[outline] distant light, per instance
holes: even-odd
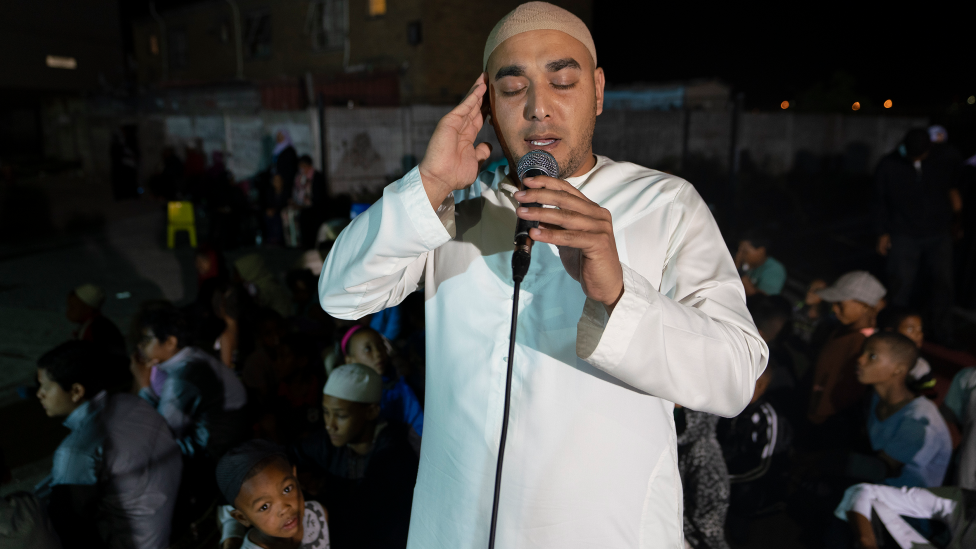
[[[789,101],[782,101],[780,105],[781,109],[787,109],[791,106],[790,105]]]
[[[368,12],[370,17],[376,17],[385,15],[387,11],[387,5],[386,0],[369,0],[368,4],[369,10]]]
[[[75,58],[71,57],[67,57],[48,55],[46,58],[46,66],[53,68],[66,69],[73,70],[77,68],[77,62]]]
[[[159,54],[159,43],[158,39],[156,35],[150,35],[149,40],[149,45],[150,53],[155,56]]]
[[[888,99],[887,101],[886,99],[883,105],[886,109],[890,108],[894,105],[893,104],[892,100]]]
[[[971,96],[967,99],[967,103],[971,105],[974,104],[976,104],[976,96]]]
[[[856,111],[860,109],[860,103],[858,102],[854,102],[852,106],[852,110]]]

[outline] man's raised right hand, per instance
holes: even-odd
[[[462,102],[439,121],[431,138],[424,157],[419,166],[419,170],[424,187],[431,204],[435,211],[452,191],[469,187],[477,177],[481,163],[490,156],[491,146],[487,143],[482,143],[475,146],[474,142],[484,123],[482,105],[487,86],[484,72],[479,77]]]

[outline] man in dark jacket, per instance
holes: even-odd
[[[935,339],[945,342],[951,339],[950,311],[953,299],[952,242],[949,230],[953,211],[950,195],[955,183],[937,160],[930,158],[931,141],[928,132],[922,128],[909,131],[897,149],[882,159],[876,171],[874,198],[875,227],[878,235],[878,253],[888,257],[887,270],[891,301],[896,306],[909,307],[917,276],[922,268],[929,272],[931,286],[931,317]]]

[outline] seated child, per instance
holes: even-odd
[[[309,335],[298,333],[292,333],[284,336],[278,347],[273,367],[275,379],[275,389],[266,401],[266,410],[274,416],[274,437],[281,442],[297,440],[321,428],[322,423],[321,408],[321,397],[324,380],[324,371],[316,343]]]
[[[883,285],[873,276],[865,271],[853,271],[842,276],[831,286],[816,292],[825,300],[833,304],[833,310],[841,325],[830,336],[820,352],[814,367],[813,384],[807,414],[808,421],[818,426],[836,415],[848,411],[863,399],[867,391],[865,386],[858,383],[856,375],[857,362],[867,336],[873,331],[876,315],[886,291]],[[844,420],[843,416],[836,419],[828,432],[837,439],[832,442],[840,446],[845,446],[850,426],[839,424]]]
[[[170,426],[184,455],[189,457],[206,456],[214,462],[228,449],[244,439],[247,427],[245,414],[246,392],[242,383],[231,370],[211,355],[198,348],[187,346],[188,335],[185,322],[180,311],[166,302],[149,308],[142,312],[137,320],[137,329],[141,336],[132,366],[139,388],[139,394],[154,406]],[[152,370],[156,371],[154,382]]]
[[[410,425],[418,435],[423,435],[423,412],[416,396],[403,377],[399,376],[392,367],[386,343],[381,335],[373,328],[357,325],[349,329],[341,340],[340,347],[347,364],[353,363],[366,365],[381,375],[383,380],[383,394],[381,409],[383,417]]]
[[[867,339],[858,361],[857,378],[863,384],[873,386],[867,425],[871,446],[886,466],[886,476],[884,483],[893,486],[909,486],[934,487],[942,484],[951,457],[952,447],[948,428],[934,403],[924,397],[913,394],[905,383],[908,372],[915,365],[918,352],[913,342],[905,336],[892,332],[880,332]]]
[[[326,507],[332,511],[333,537],[336,547],[405,547],[414,488],[419,464],[418,455],[409,438],[410,428],[405,424],[380,418],[382,380],[373,369],[358,364],[347,364],[335,369],[327,380],[322,398],[325,429],[306,438],[291,449],[300,471],[305,471],[318,481],[308,483],[307,488],[320,494]]]
[[[740,240],[738,250],[735,257],[736,268],[742,273],[741,279],[747,296],[752,296],[757,294],[774,295],[780,294],[786,282],[787,276],[785,268],[782,263],[767,255],[770,241],[766,236],[757,231],[751,231]]]
[[[65,418],[63,423],[71,431],[55,451],[51,474],[37,488],[38,495],[49,500],[49,514],[65,547],[130,547],[163,549],[169,546],[171,523],[183,466],[178,447],[163,418],[147,403],[135,395],[113,392],[112,387],[129,388],[117,378],[127,374],[125,357],[110,354],[93,342],[69,341],[48,352],[38,360],[38,398],[48,416]]]
[[[721,418],[718,423],[717,435],[728,470],[731,483],[729,533],[733,540],[745,543],[749,523],[759,512],[785,500],[789,468],[788,452],[792,437],[790,424],[763,398],[770,381],[775,375],[775,366],[768,366],[757,381],[753,397],[749,405],[735,418]]]
[[[880,547],[877,536],[877,527],[872,519],[876,517],[880,527],[900,547],[931,548],[936,546],[920,535],[903,517],[939,520],[948,526],[950,538],[948,547],[958,549],[976,547],[976,529],[973,524],[976,513],[976,493],[959,487],[917,488],[908,489],[872,484],[857,484],[848,489],[842,501],[835,511],[835,517],[848,523],[852,535],[860,547]]]
[[[924,328],[922,318],[918,312],[902,308],[888,308],[878,315],[878,329],[880,330],[896,332],[906,336],[915,344],[917,348],[921,350],[924,340]],[[932,391],[935,387],[936,381],[932,374],[931,366],[924,357],[919,356],[914,366],[908,373],[909,385],[914,391],[934,398]]]
[[[976,429],[976,372],[976,368],[971,367],[960,370],[952,381],[944,402],[943,410],[947,416],[961,428],[962,438],[957,458],[958,466],[956,483],[963,488],[970,490],[976,490]]]
[[[239,529],[230,528],[235,522],[247,530],[243,535],[242,549],[270,549],[284,547],[307,549],[326,549],[330,547],[328,513],[319,502],[305,500],[297,478],[296,468],[290,463],[284,449],[270,442],[259,440],[252,440],[228,451],[219,461],[216,470],[216,479],[221,492],[232,505],[222,507],[218,513],[223,531],[233,530],[239,534]]]
[[[696,549],[728,549],[725,539],[725,526],[729,504],[729,476],[716,435],[716,425],[720,417],[710,414],[676,406],[674,411],[677,439],[679,473],[684,496],[683,517],[683,529],[686,543]]]
[[[92,284],[84,284],[75,288],[68,296],[67,300],[66,315],[69,321],[78,325],[77,329],[73,334],[73,339],[88,341],[99,343],[114,352],[125,354],[125,340],[117,326],[109,319],[102,314],[101,309],[105,299],[105,293],[103,289]]]

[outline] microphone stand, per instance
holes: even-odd
[[[504,456],[507,438],[507,431],[509,419],[514,357],[515,352],[518,309],[518,302],[521,283],[527,273],[531,259],[531,250],[533,242],[528,235],[529,228],[538,228],[538,221],[530,221],[519,219],[516,230],[515,242],[516,248],[512,260],[514,287],[510,334],[510,340],[507,361],[507,367],[503,416],[496,470],[488,549],[494,549],[495,541]],[[524,207],[542,207],[537,203],[526,203]]]

